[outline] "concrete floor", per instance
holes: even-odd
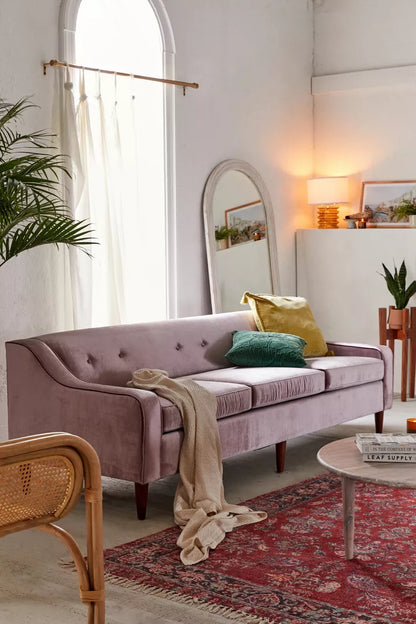
[[[65,547],[51,536],[33,530],[4,537],[0,543],[0,623],[17,624],[73,624],[86,621],[86,609],[79,601],[76,575],[56,563],[61,558],[67,558]],[[373,432],[374,416],[369,416],[311,434],[288,442],[285,473],[276,474],[274,470],[274,446],[224,461],[224,478],[226,499],[230,502],[237,503],[258,495],[322,474],[324,470],[316,460],[316,453],[325,444],[333,439],[350,436],[357,432]],[[177,481],[176,476],[164,479],[150,486],[148,517],[144,522],[138,522],[135,515],[134,488],[131,483],[103,478],[104,543],[105,549],[155,532],[173,525],[172,509],[173,497]],[[230,621],[194,608],[113,585],[106,584],[106,624],[190,624],[199,623],[224,624]],[[404,431],[406,427],[406,418],[416,416],[416,399],[405,403],[395,400],[394,406],[385,416],[385,432]],[[83,550],[84,523],[83,504],[81,504],[60,524],[70,531]]]

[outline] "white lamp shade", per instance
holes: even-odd
[[[348,203],[349,199],[348,184],[348,178],[344,177],[332,177],[330,178],[316,178],[308,180],[308,203],[311,205],[323,205]]]

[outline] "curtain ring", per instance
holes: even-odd
[[[71,76],[68,63],[67,61],[65,65],[66,69],[65,74],[64,89],[68,90],[72,90],[73,88],[73,83],[71,79]]]
[[[81,67],[80,78],[79,87],[80,97],[80,101],[84,101],[87,100],[87,95],[85,91],[85,67]]]
[[[101,92],[101,71],[102,70],[98,69],[97,74],[97,88],[98,90],[97,95],[97,99],[99,99],[102,97]]]
[[[131,73],[130,75],[131,87],[131,99],[134,100],[135,100],[134,85],[134,74]]]

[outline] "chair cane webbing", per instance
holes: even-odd
[[[0,538],[15,532],[35,528],[55,536],[65,544],[71,554],[77,570],[81,601],[87,604],[87,624],[105,624],[105,600],[102,535],[102,497],[100,464],[94,449],[83,439],[67,433],[45,433],[0,443]],[[78,501],[84,488],[85,494],[85,506],[87,557],[83,556],[76,541],[66,530],[52,523],[68,514]]]
[[[65,507],[73,490],[74,482],[74,469],[72,463],[65,457],[51,456],[40,459],[32,459],[22,463],[16,463],[0,466],[0,528],[24,520],[37,519],[53,515],[59,517],[60,513]]]

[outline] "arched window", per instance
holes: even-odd
[[[120,322],[126,323],[160,319],[175,315],[173,260],[174,253],[172,172],[173,168],[172,87],[165,87],[160,83],[87,71],[77,70],[71,75],[76,109],[76,123],[82,172],[78,177],[77,217],[90,219],[95,226],[100,245],[93,250],[93,262],[83,260],[78,272],[78,289],[82,296],[81,324],[102,325]],[[159,0],[73,0],[64,2],[61,12],[61,27],[63,35],[62,54],[66,60],[84,66],[134,74],[169,78],[173,72],[173,40],[167,17]]]

